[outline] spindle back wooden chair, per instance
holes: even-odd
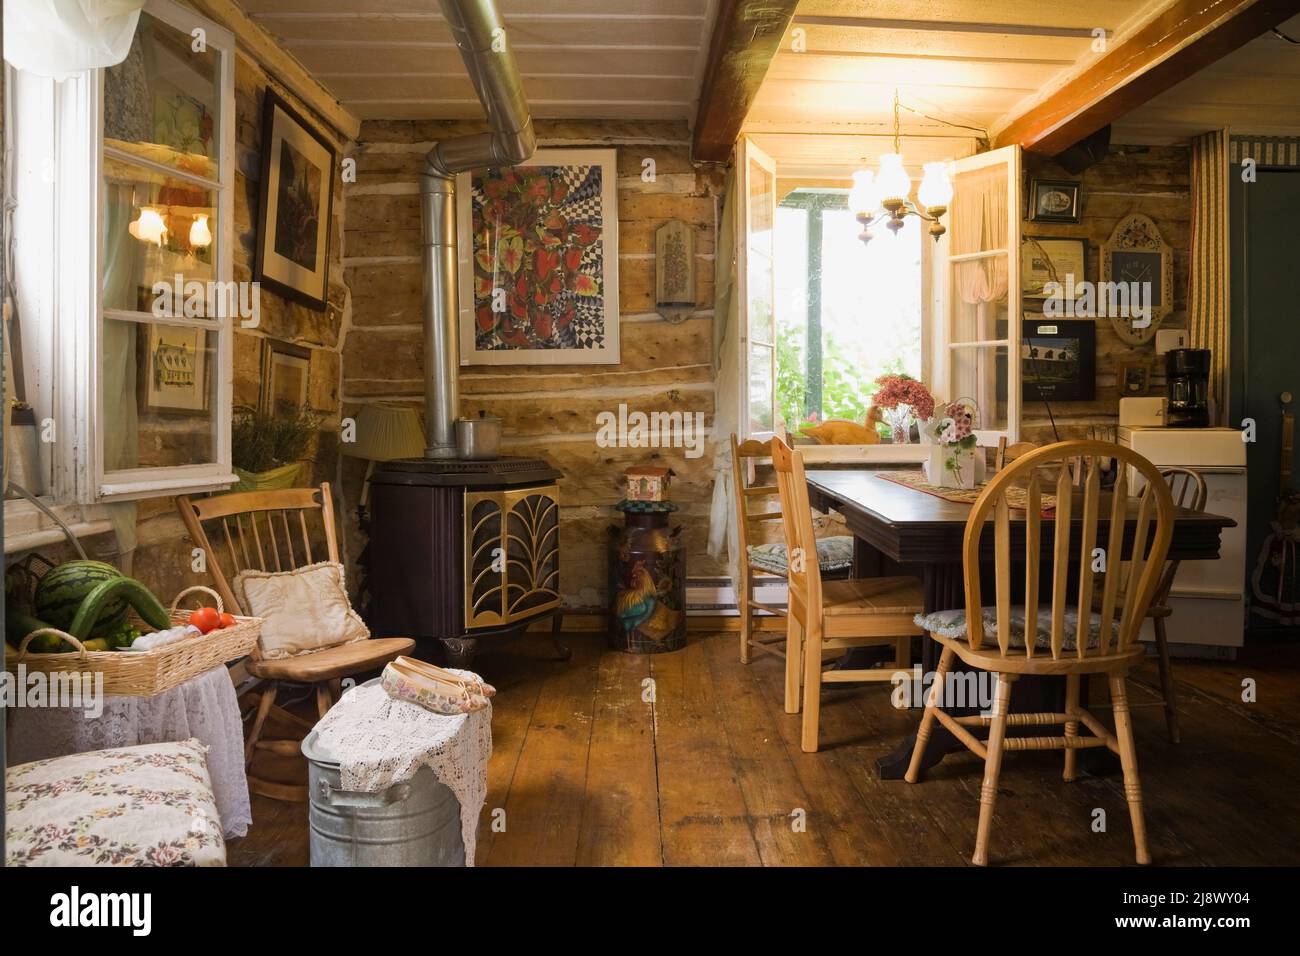
[[[330,486],[324,482],[320,487],[234,493],[198,499],[183,495],[177,498],[177,508],[194,544],[201,550],[207,568],[227,610],[237,614],[246,613],[231,585],[241,571],[287,572],[322,561],[340,561]],[[265,681],[246,741],[244,758],[250,770],[255,752],[263,750],[290,757],[300,757],[299,740],[262,740],[263,727],[272,713],[285,722],[309,732],[314,725],[275,703],[282,682],[308,684],[314,691],[318,716],[323,717],[338,697],[342,677],[377,669],[414,648],[414,640],[401,637],[372,639],[339,645],[285,659],[264,659],[256,647],[247,662],[247,673]],[[250,790],[275,799],[306,801],[306,788],[260,779],[249,773]]]
[[[1171,590],[1180,564],[1179,560],[1168,560],[1165,565],[1147,614],[1151,618],[1155,639],[1162,698],[1153,704],[1164,708],[1168,738],[1173,744],[1181,743],[1181,734],[1177,716],[1175,687],[1173,678],[1166,622],[1172,612],[1169,602]],[[1170,490],[1175,507],[1200,513],[1204,511],[1209,495],[1204,477],[1196,470],[1179,467],[1160,467],[1160,473]]]
[[[1139,778],[1125,677],[1144,657],[1138,632],[1161,580],[1173,530],[1175,507],[1168,487],[1155,466],[1130,449],[1104,442],[1076,440],[1045,446],[1016,459],[990,481],[972,507],[964,535],[965,608],[960,620],[950,612],[930,616],[931,635],[943,648],[905,780],[918,781],[922,757],[936,719],[986,762],[973,863],[985,865],[1003,752],[1009,750],[1064,749],[1066,782],[1075,778],[1076,749],[1104,746],[1119,754],[1139,864],[1149,862]],[[997,675],[991,716],[951,717],[940,706],[948,672],[957,656],[968,666]],[[1065,713],[1008,714],[1011,683],[1023,674],[1066,676]],[[1107,675],[1115,726],[1114,734],[1079,704],[1080,678],[1095,672]],[[981,541],[992,533],[995,604],[989,609],[982,604]],[[1097,547],[1108,564],[1120,565],[1126,542],[1130,542],[1122,591],[1119,574],[1105,574],[1098,615],[1091,612],[1098,575]],[[1006,726],[1064,726],[1064,736],[1005,737]],[[1127,530],[1132,501],[1127,464],[1146,480],[1136,497],[1136,516],[1131,537]],[[1102,460],[1114,459],[1117,480],[1106,501],[1100,485]],[[1012,607],[1013,564],[1023,564],[1023,605]],[[1079,458],[1083,488],[1076,494],[1065,462]],[[1044,517],[1043,495],[1055,493],[1054,514]],[[1040,609],[1040,583],[1050,586],[1050,607]],[[1012,521],[1011,492],[1022,509],[1023,520]],[[988,727],[987,741],[979,741],[971,731],[972,727]],[[1042,481],[1040,472],[1056,475],[1050,483]],[[1071,534],[1074,515],[1078,514],[1077,537]],[[1080,722],[1093,736],[1079,735]],[[1104,539],[1100,532],[1102,516],[1106,521]]]
[[[775,437],[770,444],[785,520],[784,525],[789,567],[787,578],[789,585],[786,656],[785,711],[792,714],[799,710],[801,675],[803,683],[802,751],[814,752],[818,749],[821,684],[835,682],[891,681],[898,671],[910,669],[911,639],[923,633],[913,619],[923,606],[922,584],[918,578],[902,576],[824,581],[816,557],[816,544],[802,454]],[[823,670],[823,649],[871,646],[893,646],[893,667]]]
[[[770,444],[753,439],[738,443],[736,435],[731,434],[733,482],[737,523],[738,555],[737,560],[739,580],[736,590],[737,603],[740,614],[740,661],[749,664],[752,651],[761,651],[785,658],[784,639],[786,629],[786,610],[782,606],[759,602],[754,595],[756,574],[773,575],[772,570],[758,567],[751,560],[750,547],[766,540],[758,531],[762,523],[782,519],[777,486],[753,486],[752,477],[755,464],[771,458]]]

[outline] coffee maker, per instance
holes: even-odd
[[[1166,353],[1166,387],[1167,391],[1166,424],[1171,427],[1209,427],[1208,386],[1211,352],[1205,349],[1184,349],[1173,349]]]

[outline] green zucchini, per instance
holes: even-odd
[[[51,626],[24,612],[6,606],[5,613],[5,641],[16,649],[20,647],[24,638],[34,631]],[[72,651],[76,648],[53,635],[42,635],[31,642],[27,649],[29,653],[52,653],[61,650]]]
[[[122,596],[145,622],[154,628],[161,630],[171,627],[171,620],[166,610],[143,584],[132,578],[121,577],[105,581],[94,587],[87,595],[68,629],[68,633],[84,641],[99,617],[106,604]]]

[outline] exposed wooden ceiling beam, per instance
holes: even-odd
[[[1017,144],[1036,153],[1056,155],[1088,135],[1121,117],[1280,23],[1300,12],[1300,0],[1174,0],[1154,17],[1121,40],[1080,73],[1044,99],[1034,103],[995,132],[994,146]]]
[[[798,0],[720,0],[713,31],[693,131],[693,156],[696,160],[721,162],[727,159],[751,105],[794,13]]]
[[[940,20],[909,20],[829,15],[801,15],[794,18],[795,25],[832,27],[854,29],[891,30],[919,32],[944,32],[1049,37],[1090,38],[1094,35],[1092,28],[999,23],[959,22]],[[1106,30],[1108,36],[1112,33]]]

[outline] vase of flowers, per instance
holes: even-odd
[[[892,439],[896,444],[909,442],[912,419],[924,421],[932,417],[934,410],[934,399],[923,383],[905,374],[887,374],[876,379],[877,390],[872,397],[872,404],[881,411],[883,419],[890,428]]]
[[[923,423],[921,430],[933,445],[924,467],[928,482],[934,486],[973,489],[984,479],[984,460],[977,447],[974,425],[977,409],[972,401],[958,400],[945,405],[941,412]]]

